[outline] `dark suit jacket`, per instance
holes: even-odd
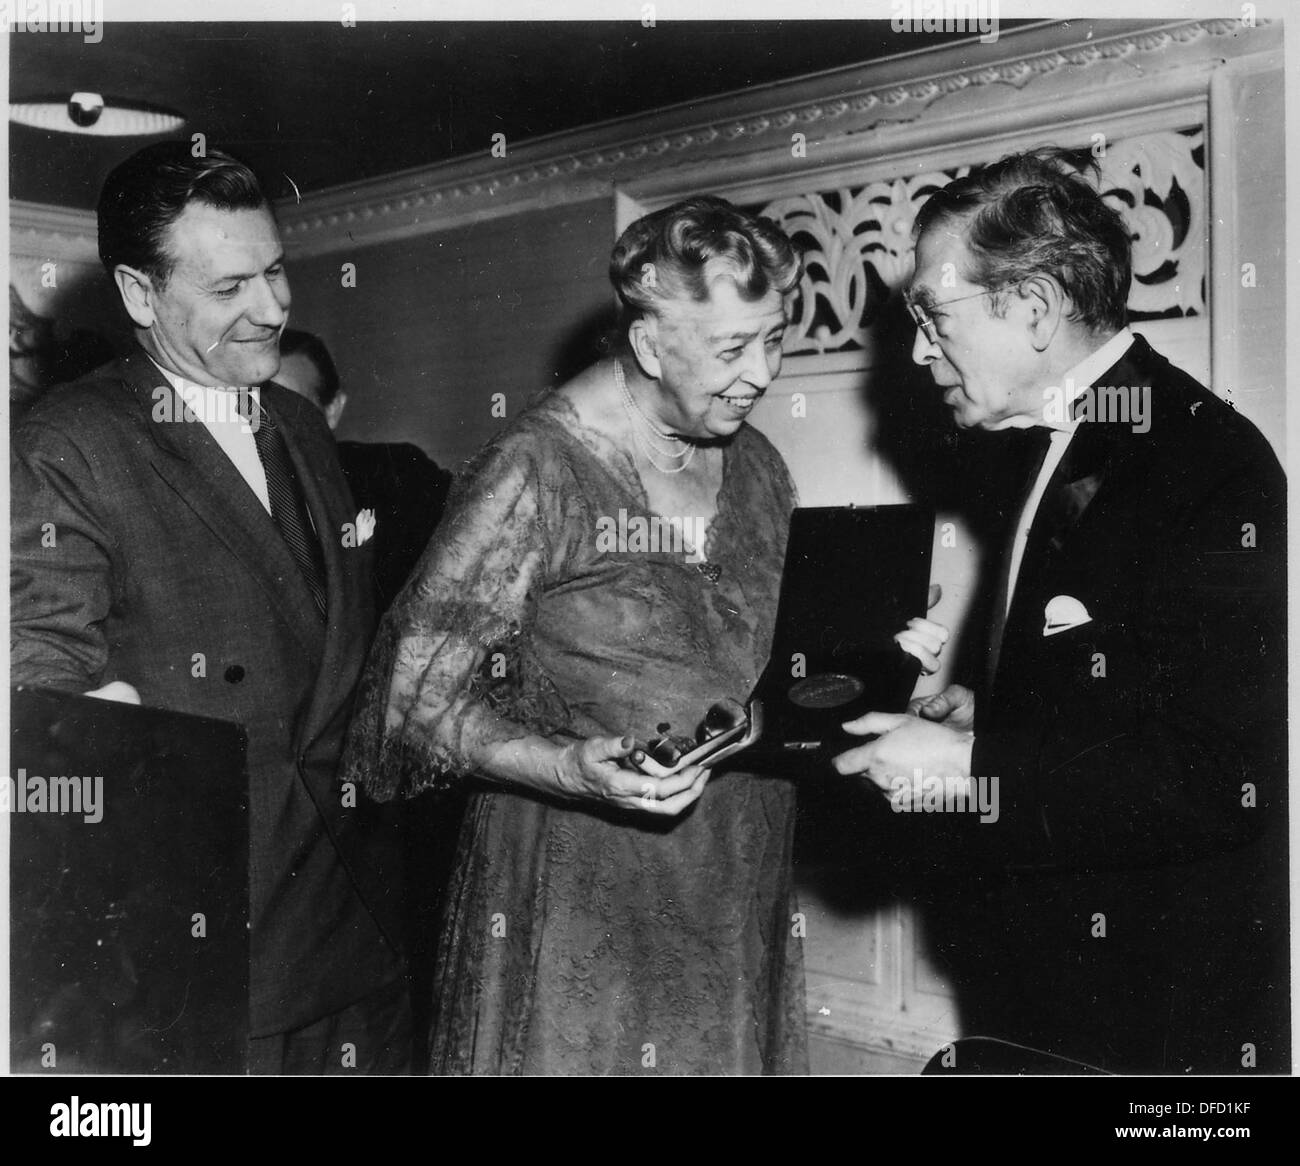
[[[429,541],[445,507],[453,474],[440,468],[415,445],[339,442],[337,448],[340,463],[357,506],[374,509],[377,522],[374,538],[376,596],[380,613],[385,612],[405,583]]]
[[[1136,434],[1128,423],[1083,422],[1048,486],[1030,530],[991,691],[978,695],[973,774],[998,779],[999,820],[960,829],[967,866],[952,932],[967,936],[953,945],[967,1033],[1004,1037],[1108,1068],[1132,1072],[1241,1071],[1253,1045],[1258,1068],[1286,1064],[1285,480],[1269,444],[1250,423],[1138,339],[1098,384],[1149,389],[1150,432]],[[1058,595],[1080,601],[1092,620],[1068,630],[1045,635],[1045,608]]]
[[[253,1036],[286,1031],[344,1007],[403,975],[396,945],[399,893],[394,832],[373,807],[347,808],[336,781],[336,768],[358,676],[374,627],[368,548],[344,545],[343,526],[357,517],[327,429],[314,405],[275,385],[262,386],[262,402],[283,432],[324,551],[329,604],[327,629],[317,618],[311,596],[276,526],[206,428],[191,417],[142,351],[45,396],[22,418],[13,433],[12,680],[82,692],[119,679],[137,686],[144,704],[241,722],[248,731],[252,947],[250,1019]]]

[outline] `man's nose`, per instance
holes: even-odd
[[[291,298],[287,277],[282,276],[274,280],[264,275],[257,281],[258,294],[250,310],[250,318],[258,325],[280,329],[287,321]]]
[[[937,345],[931,342],[922,328],[917,326],[912,349],[912,360],[919,365],[927,365],[942,354]]]

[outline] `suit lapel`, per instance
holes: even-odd
[[[1071,535],[1133,447],[1131,426],[1121,422],[1092,420],[1080,422],[1049,482],[1030,527],[997,666],[998,673],[1019,655],[1011,641],[1024,645],[1042,642],[1039,580],[1057,555],[1067,552]],[[1154,374],[1145,368],[1150,350],[1139,336],[1114,366],[1096,378],[1097,385],[1151,385]],[[995,692],[999,681],[994,677]]]
[[[351,518],[350,501],[335,485],[341,485],[341,478],[320,472],[335,452],[319,446],[308,428],[299,425],[294,409],[313,408],[275,386],[262,386],[263,403],[280,427],[320,543],[326,572],[327,624],[331,633],[325,639],[320,674],[306,722],[307,733],[313,734],[325,725],[340,700],[347,696],[354,678],[356,657],[368,647],[369,615],[358,582],[359,575],[345,561],[345,555],[357,555],[359,550],[343,547],[340,516]],[[342,676],[348,679],[348,691],[339,692],[335,681]]]
[[[1037,560],[1041,555],[1061,550],[1070,531],[1080,520],[1100,489],[1109,469],[1114,446],[1113,427],[1084,423],[1072,437],[1044,492],[1030,529],[1025,552],[1025,563]]]
[[[1070,533],[1086,512],[1100,490],[1131,435],[1131,426],[1120,420],[1088,420],[1080,423],[1050,481],[1041,501],[1029,534],[1025,555],[1025,565],[1040,562],[1043,556],[1061,551]],[[1141,369],[1150,351],[1145,340],[1139,336],[1115,365],[1096,378],[1096,385],[1150,385],[1152,377]]]
[[[202,423],[193,417],[167,381],[142,351],[124,359],[127,386],[137,399],[157,455],[151,459],[154,469],[193,513],[220,539],[266,593],[279,617],[287,623],[314,661],[321,652],[321,631],[310,594],[278,529],[247,483]]]

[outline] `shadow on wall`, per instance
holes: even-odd
[[[564,335],[554,349],[548,361],[549,371],[549,388],[559,387],[597,361],[609,357],[617,340],[618,309],[611,305],[590,313]]]
[[[864,403],[876,420],[873,455],[888,465],[913,500],[933,507],[941,521],[958,520],[977,544],[980,563],[996,563],[1013,517],[1012,508],[1023,492],[1019,477],[1025,433],[1015,430],[992,432],[964,430],[956,426],[928,369],[913,362],[911,354],[915,328],[900,297],[894,297],[881,313],[877,362],[863,388]],[[967,683],[982,672],[984,647],[981,636],[958,636],[952,672]],[[990,617],[993,587],[981,578],[965,626],[985,627]]]

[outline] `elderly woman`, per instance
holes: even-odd
[[[800,260],[778,227],[715,198],[701,196],[664,209],[629,226],[613,252],[610,275],[625,310],[616,352],[532,405],[484,449],[382,630],[363,687],[344,774],[381,798],[476,778],[449,893],[437,975],[431,1070],[436,1073],[756,1073],[806,1070],[802,960],[792,918],[793,786],[743,773],[744,753],[724,772],[691,767],[669,776],[635,748],[654,735],[692,735],[705,709],[723,697],[744,700],[763,669],[771,638],[794,489],[782,458],[746,420],[779,370],[788,294],[798,285]],[[646,529],[673,537],[623,537]]]

